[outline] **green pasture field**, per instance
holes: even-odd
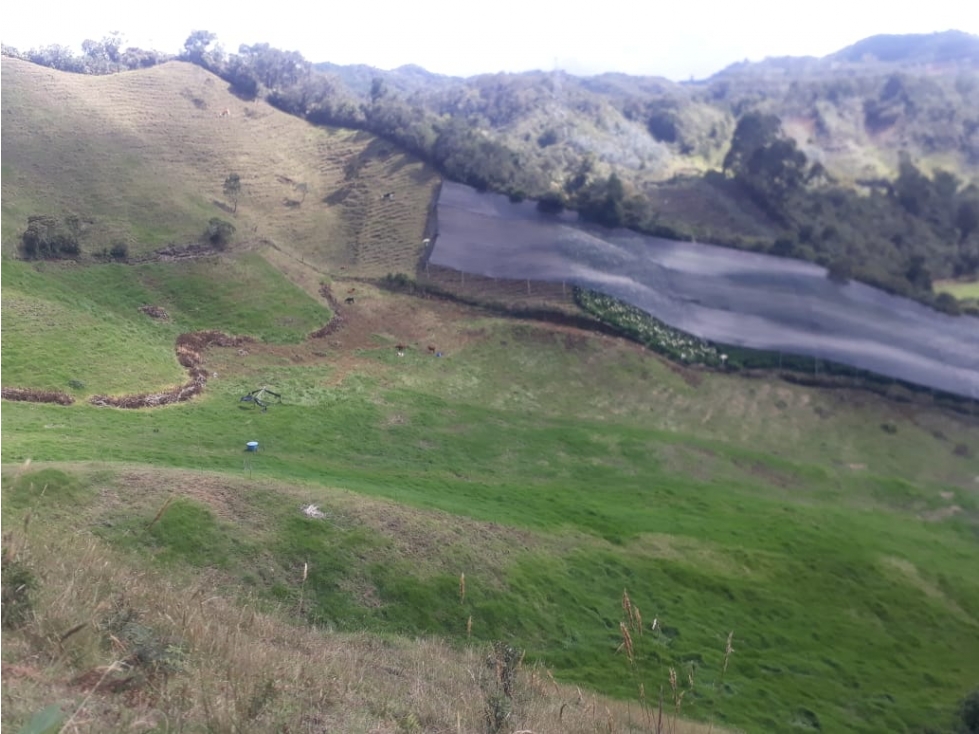
[[[945,292],[950,294],[961,300],[979,300],[979,281],[972,281],[968,282],[958,281],[943,281],[935,284],[935,290],[939,292]]]
[[[757,732],[817,723],[825,730],[902,731],[946,714],[979,673],[979,600],[976,493],[978,429],[969,419],[926,410],[903,414],[875,397],[849,407],[815,391],[717,375],[690,385],[654,357],[616,340],[552,333],[544,327],[476,317],[461,326],[472,338],[441,360],[413,350],[400,359],[379,334],[373,347],[345,355],[331,346],[257,349],[243,358],[233,349],[211,349],[207,361],[219,374],[201,398],[180,406],[138,411],[12,403],[4,404],[5,523],[29,507],[58,523],[57,485],[74,487],[65,500],[90,531],[130,551],[155,555],[160,563],[211,568],[275,601],[294,603],[301,587],[309,620],[338,628],[441,635],[463,642],[469,616],[476,640],[505,639],[550,665],[561,678],[628,698],[665,684],[670,666],[695,677],[683,711]],[[253,319],[254,335],[279,342],[286,318],[295,318],[294,338],[327,313],[286,281],[266,280],[263,261],[246,259],[224,270],[224,284],[208,289],[206,263],[141,269],[90,268],[75,275],[34,273],[54,291],[70,282],[119,319],[148,291],[174,314],[174,331],[211,325],[240,332]],[[643,612],[644,634],[635,640],[636,668],[619,652],[623,589]],[[421,515],[429,527],[418,537],[462,529],[447,543],[406,548],[398,530]],[[286,399],[264,412],[237,399],[265,383]],[[232,487],[228,511],[194,488],[216,475]],[[269,312],[218,312],[234,292],[246,292]],[[131,295],[108,294],[101,279],[129,272]],[[43,477],[22,469],[25,460],[68,463]],[[374,504],[381,516],[344,510],[340,496]],[[733,630],[735,654],[722,681],[719,673],[727,634]],[[328,510],[325,522],[300,515],[301,498]],[[169,494],[179,497],[148,533],[142,533]],[[364,368],[340,376],[341,358],[359,359]],[[396,311],[410,304],[407,297],[379,295]],[[151,477],[136,488],[126,466]],[[248,440],[260,441],[259,453],[243,452]],[[881,417],[896,424],[896,432],[881,431]],[[466,598],[459,594],[459,574],[466,574]]]
[[[153,263],[131,266],[116,263],[83,268],[72,263],[28,263],[5,259],[2,270],[4,325],[2,336],[4,385],[63,391],[81,397],[93,394],[152,391],[183,382],[187,375],[175,359],[174,342],[179,333],[207,328],[249,335],[268,342],[297,342],[329,320],[331,312],[288,282],[259,256],[247,253],[235,258],[213,258],[172,263]],[[161,306],[171,320],[156,320],[137,310],[144,305]]]

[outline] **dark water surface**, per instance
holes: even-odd
[[[492,277],[564,282],[594,289],[635,305],[669,325],[710,341],[828,359],[913,383],[970,397],[979,397],[979,320],[969,317],[952,317],[859,283],[838,284],[827,279],[825,269],[810,263],[695,243],[679,242],[578,223],[576,214],[546,215],[537,211],[534,202],[511,203],[505,196],[478,192],[466,186],[445,181],[437,206],[438,236],[429,262],[469,273]]]

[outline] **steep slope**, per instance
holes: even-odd
[[[211,217],[219,216],[235,223],[239,244],[266,238],[285,250],[326,269],[343,264],[354,271],[377,275],[403,268],[397,257],[413,263],[419,248],[436,175],[426,166],[366,133],[314,127],[259,100],[245,102],[231,94],[223,81],[195,65],[173,62],[144,70],[99,77],[67,74],[6,57],[2,61],[3,105],[3,177],[4,253],[12,253],[30,214],[75,215],[87,224],[82,248],[96,253],[122,239],[136,255],[172,241],[181,244],[198,240]],[[243,186],[235,215],[231,201],[221,192],[226,176],[238,172]]]

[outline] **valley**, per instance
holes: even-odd
[[[79,731],[176,730],[654,732],[782,731],[798,727],[864,732],[916,731],[952,715],[979,675],[979,545],[979,416],[922,399],[903,403],[861,389],[799,386],[765,373],[732,374],[676,363],[601,328],[557,284],[473,281],[486,292],[426,290],[420,265],[439,176],[429,165],[368,132],[313,126],[257,100],[245,103],[201,67],[177,62],[100,78],[74,75],[3,58],[2,385],[71,395],[71,406],[4,400],[2,456],[4,567],[3,724],[16,729],[52,706]],[[130,410],[92,405],[92,397],[168,391],[189,379],[175,347],[183,335],[208,330],[246,339],[200,350],[205,389],[182,403]],[[30,215],[79,220],[79,257],[26,260],[19,245]],[[201,243],[214,217],[233,225],[234,237],[191,258],[148,258],[163,247]],[[263,386],[283,396],[265,409],[240,399]],[[221,189],[230,173],[239,173],[243,190],[233,204]],[[118,242],[128,245],[126,258],[100,254]]]

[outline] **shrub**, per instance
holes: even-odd
[[[37,584],[34,574],[22,561],[14,557],[13,553],[5,546],[2,551],[2,561],[0,561],[0,576],[2,580],[0,595],[2,595],[2,613],[0,613],[0,626],[7,629],[13,629],[21,626],[29,620],[33,610],[32,593]]]
[[[537,139],[537,143],[541,148],[545,148],[558,142],[559,137],[557,131],[552,128],[547,128]]]
[[[979,734],[979,687],[968,694],[961,703],[959,709],[959,721],[958,732],[961,734]]]
[[[934,307],[938,310],[949,315],[957,316],[962,314],[962,310],[958,300],[952,294],[942,292],[938,294],[934,301]]]
[[[206,240],[219,249],[224,250],[235,233],[236,229],[231,223],[219,218],[212,218],[209,222],[205,235]]]
[[[128,245],[123,242],[117,242],[112,247],[109,253],[111,257],[117,260],[125,260],[128,256]]]
[[[28,226],[21,236],[21,248],[25,259],[74,257],[81,253],[77,234],[79,227],[76,219],[68,218],[61,224],[55,217],[40,215],[28,216]]]
[[[837,258],[830,261],[827,267],[827,276],[831,281],[842,284],[846,284],[853,276],[853,264],[849,259],[841,258]]]
[[[537,208],[540,212],[550,214],[557,214],[563,211],[565,204],[562,195],[552,192],[547,192],[537,201]]]

